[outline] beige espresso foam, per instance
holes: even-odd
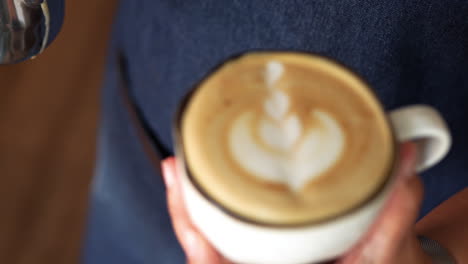
[[[298,224],[326,219],[355,208],[375,193],[386,179],[393,157],[393,143],[391,134],[383,112],[366,85],[344,68],[330,61],[316,56],[293,53],[273,53],[250,53],[225,64],[200,84],[187,106],[182,119],[182,137],[188,168],[202,189],[216,201],[234,213],[257,222],[282,225]]]

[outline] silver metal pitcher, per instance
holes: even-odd
[[[0,64],[10,64],[19,62],[33,58],[42,52],[53,40],[57,35],[63,23],[64,11],[64,0],[0,0]]]

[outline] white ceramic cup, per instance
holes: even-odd
[[[315,224],[300,226],[284,227],[264,225],[243,219],[230,212],[207,195],[199,186],[190,175],[184,160],[184,153],[180,135],[180,118],[183,114],[183,105],[180,110],[175,125],[175,144],[182,184],[184,199],[190,217],[193,223],[207,239],[221,254],[235,263],[250,264],[293,264],[316,263],[336,258],[350,249],[367,231],[383,207],[389,195],[394,177],[390,174],[386,184],[378,193],[358,208],[341,216]],[[414,105],[395,110],[389,113],[389,122],[395,136],[395,146],[402,142],[411,141],[417,142],[420,158],[417,165],[417,171],[421,172],[437,163],[444,158],[451,146],[451,138],[450,133],[441,115],[433,108],[423,105]],[[398,157],[395,157],[394,166],[398,163]]]

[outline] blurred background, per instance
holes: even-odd
[[[99,114],[100,88],[103,75],[108,39],[116,1],[110,0],[72,0],[67,2],[65,22],[61,33],[54,43],[40,56],[34,60],[11,66],[0,66],[0,263],[17,264],[25,264],[78,263],[86,216],[88,189],[92,177],[95,148],[95,138]]]

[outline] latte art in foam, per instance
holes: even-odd
[[[357,207],[371,197],[385,182],[393,155],[393,139],[383,111],[365,84],[341,66],[325,59],[308,55],[291,53],[259,53],[246,55],[226,63],[200,83],[190,99],[182,115],[181,130],[186,163],[193,180],[211,199],[234,214],[257,222],[281,225],[308,223],[333,217]]]
[[[309,125],[303,124],[297,115],[290,111],[291,97],[275,87],[275,83],[281,76],[284,70],[282,64],[277,62],[267,63],[266,82],[271,90],[263,104],[264,112],[246,111],[236,118],[229,132],[229,148],[236,162],[254,177],[264,180],[287,185],[291,190],[296,191],[334,165],[340,157],[344,147],[345,139],[342,129],[336,120],[328,113],[320,109],[312,110],[306,120]],[[253,133],[257,133],[256,137]]]

